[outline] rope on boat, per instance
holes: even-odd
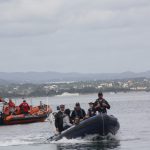
[[[105,130],[104,117],[102,111],[101,113],[102,122],[103,128],[103,137],[105,134]]]

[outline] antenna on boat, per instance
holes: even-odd
[[[46,89],[46,96],[47,108],[47,112],[48,110],[48,86]]]

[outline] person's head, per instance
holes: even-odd
[[[65,110],[65,106],[66,105],[62,104],[60,106],[60,111],[64,111]]]
[[[64,113],[69,116],[70,116],[70,109],[66,109]]]
[[[23,100],[23,102],[26,102],[26,100]]]
[[[9,98],[9,102],[12,102],[11,98],[10,100]]]
[[[77,126],[80,122],[80,118],[79,117],[75,117],[74,122]]]
[[[81,109],[80,104],[78,101],[75,105],[75,107],[78,111],[79,110]]]
[[[90,108],[94,107],[93,106],[93,102],[90,102],[89,105]]]
[[[99,92],[98,95],[99,98],[102,98],[103,97],[103,93],[101,92]]]
[[[56,109],[59,110],[60,110],[60,106],[57,106]]]

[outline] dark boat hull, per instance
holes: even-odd
[[[60,134],[56,136],[51,137],[50,140],[52,140],[56,141],[62,139],[63,137],[67,137],[65,138],[69,139],[81,137],[85,137],[87,135],[92,135],[97,134],[101,136],[104,136],[110,133],[114,135],[116,134],[120,127],[118,120],[114,116],[110,116],[106,114],[99,114],[95,116],[87,119],[83,121],[78,125],[73,126],[70,128],[64,131]]]

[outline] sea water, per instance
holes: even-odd
[[[104,97],[107,99],[111,106],[111,108],[108,112],[108,114],[112,114],[117,117],[120,123],[120,129],[116,136],[109,135],[103,139],[97,140],[93,140],[95,135],[88,136],[83,139],[80,138],[68,140],[69,139],[64,138],[58,141],[52,142],[46,140],[55,133],[53,124],[48,120],[44,122],[40,123],[36,123],[20,125],[4,126],[0,126],[0,150],[13,150],[11,149],[20,150],[59,150],[64,149],[73,150],[77,149],[84,150],[92,150],[90,149],[96,150],[100,149],[101,150],[112,150],[110,149],[119,150],[150,150],[150,92],[132,92],[130,93],[119,93],[115,94],[109,93],[104,93]],[[49,103],[55,112],[57,106],[61,104],[65,104],[67,108],[73,109],[76,102],[80,102],[81,106],[86,110],[88,109],[88,102],[94,101],[97,97],[97,94],[79,95],[76,94],[71,96],[65,95],[60,96],[39,98],[40,97],[34,98],[27,98],[28,103],[35,105],[39,104],[41,100],[45,103]],[[22,99],[15,99],[16,104],[21,103]]]

